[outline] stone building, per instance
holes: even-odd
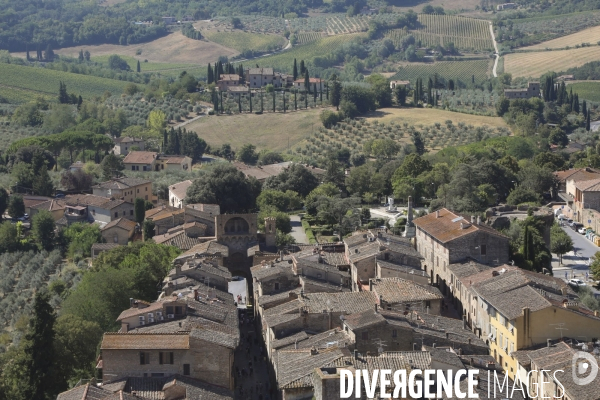
[[[433,283],[437,285],[443,280],[450,282],[449,264],[462,262],[471,258],[482,264],[499,265],[507,263],[509,255],[509,238],[481,222],[479,218],[471,217],[470,221],[465,218],[446,209],[441,209],[413,221],[417,229],[416,243],[418,252],[423,256],[423,269],[429,274]]]
[[[64,198],[65,204],[64,217],[55,222],[60,226],[67,226],[73,223],[80,222],[95,222],[103,226],[108,223],[119,218],[134,219],[134,207],[132,203],[117,199],[119,200],[93,195],[69,195]]]
[[[145,142],[143,138],[121,137],[114,139],[115,145],[112,152],[116,155],[127,155],[131,151],[145,151]]]
[[[169,193],[169,204],[174,207],[178,208],[182,208],[184,201],[186,197],[187,190],[192,184],[192,180],[188,180],[176,183],[168,187]]]
[[[226,91],[231,87],[239,86],[240,84],[240,76],[236,74],[222,74],[217,82],[217,86],[220,92],[221,91]]]
[[[182,277],[187,277],[223,291],[228,291],[228,284],[232,278],[230,271],[226,268],[217,264],[217,262],[210,263],[202,258],[197,259],[189,259],[183,265],[176,263],[174,267],[163,281],[168,285],[168,281],[172,281]]]
[[[113,243],[122,245],[126,245],[133,240],[134,235],[136,231],[137,225],[134,221],[124,218],[120,218],[112,221],[104,226],[101,230],[101,234],[104,239],[107,243]]]
[[[441,302],[443,297],[439,290],[435,287],[427,285],[423,286],[407,280],[399,278],[377,278],[369,280],[369,290],[375,293],[379,299],[379,304],[381,308],[388,310],[393,310],[402,312],[415,310],[422,313],[426,313],[434,315],[440,315],[441,311]]]
[[[527,88],[519,89],[504,89],[504,96],[508,99],[519,99],[540,98],[540,82],[529,82]]]
[[[118,316],[123,328],[118,332],[109,332],[104,335],[101,346],[101,361],[99,365],[105,381],[136,377],[166,377],[178,374],[232,390],[234,386],[233,371],[234,352],[239,342],[238,315],[237,308],[233,303],[232,295],[226,300],[219,299],[215,294],[216,290],[205,287],[206,295],[197,288],[180,291],[175,295],[162,297],[159,301],[153,303],[131,300],[131,307]]]
[[[114,178],[108,181],[100,183],[92,187],[93,195],[110,198],[120,199],[133,204],[136,198],[152,201],[152,181],[144,179],[123,177],[124,178]]]

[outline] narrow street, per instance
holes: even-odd
[[[301,223],[301,219],[299,215],[291,215],[290,218],[292,228],[291,235],[296,241],[296,243],[303,244],[309,244],[309,242]]]
[[[236,350],[234,367],[235,379],[235,390],[234,399],[245,400],[267,400],[274,399],[276,392],[269,379],[269,364],[259,331],[257,331],[252,314],[250,313],[246,316],[246,310],[239,309],[240,321],[240,344]]]

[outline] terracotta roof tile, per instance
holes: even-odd
[[[437,287],[420,285],[404,279],[398,278],[379,278],[370,280],[371,289],[387,303],[392,304],[419,301],[439,300],[443,298],[442,294]]]
[[[108,332],[104,334],[101,346],[101,350],[118,350],[122,349],[141,350],[185,349],[189,349],[189,333],[171,333],[167,334],[147,333],[118,333]]]
[[[101,230],[104,231],[111,228],[116,227],[124,229],[129,232],[133,231],[135,228],[137,224],[133,221],[125,218],[119,218],[117,219],[112,221],[105,225]]]
[[[458,238],[462,237],[481,230],[485,232],[508,240],[508,238],[494,229],[483,224],[471,224],[469,220],[444,208],[439,211],[439,218],[437,211],[416,219],[413,221],[416,226],[438,240],[442,243],[446,243]]]
[[[123,163],[128,164],[153,164],[159,154],[155,152],[141,151],[132,151],[124,158]]]
[[[184,180],[186,181],[179,182],[170,186],[169,187],[169,191],[173,193],[175,196],[181,200],[185,199],[187,190],[192,184],[193,182],[190,180]]]

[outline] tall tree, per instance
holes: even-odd
[[[9,198],[8,193],[5,189],[0,187],[0,215],[3,215],[8,206]]]
[[[586,119],[586,130],[589,131],[590,131],[591,128],[590,115],[592,113],[588,112]]]
[[[54,343],[55,333],[54,328],[56,317],[52,306],[49,304],[50,296],[47,291],[40,291],[35,296],[33,308],[33,315],[30,321],[28,332],[25,336],[25,342],[23,346],[23,366],[26,372],[24,379],[24,390],[25,398],[30,399],[45,399],[54,398],[62,388],[60,387],[60,383],[55,375],[54,362],[55,364]]]
[[[300,75],[304,75],[305,71],[305,65],[304,60],[301,60],[300,63]]]
[[[137,60],[136,72],[139,73],[141,72],[141,67],[140,62],[141,61]]]
[[[54,219],[49,211],[43,210],[35,214],[32,220],[32,232],[37,244],[39,250],[44,250],[49,251],[54,248],[55,236],[54,232],[55,228],[55,224]]]
[[[210,63],[208,63],[207,70],[207,83],[210,84],[214,82],[213,70]]]
[[[568,252],[573,250],[573,242],[569,235],[561,228],[556,224],[554,224],[551,229],[550,234],[550,247],[551,251],[559,256],[559,263],[562,264],[562,256]]]
[[[8,203],[7,212],[12,218],[18,218],[22,217],[25,213],[25,206],[24,201],[22,196],[18,195],[12,195]]]
[[[69,102],[69,96],[67,92],[66,85],[66,84],[61,81],[59,83],[59,93],[58,97],[59,103],[64,104],[68,104]]]
[[[48,173],[46,165],[43,165],[38,171],[32,182],[32,187],[35,194],[42,196],[52,196],[54,192],[54,187],[51,179]]]
[[[134,210],[135,220],[138,224],[142,224],[145,218],[145,214],[146,210],[145,205],[145,200],[141,198],[135,198],[134,205]]]
[[[340,82],[338,81],[337,76],[336,74],[333,74],[331,82],[331,104],[336,107],[336,110],[339,111],[339,107],[341,99],[342,91],[342,86]]]
[[[307,93],[310,93],[311,89],[310,84],[310,80],[309,73],[308,69],[305,69],[304,72],[304,86]]]
[[[296,58],[294,58],[293,69],[293,77],[294,81],[297,80],[298,76],[298,69],[297,62]]]
[[[82,62],[84,61],[84,57],[83,50],[80,50],[78,58],[79,61]]]

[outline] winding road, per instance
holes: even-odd
[[[497,45],[494,32],[493,29],[493,25],[491,21],[490,20],[489,25],[490,31],[493,41],[495,52],[494,54],[495,58],[493,69],[493,76],[497,78],[497,67],[499,59],[499,54]]]

